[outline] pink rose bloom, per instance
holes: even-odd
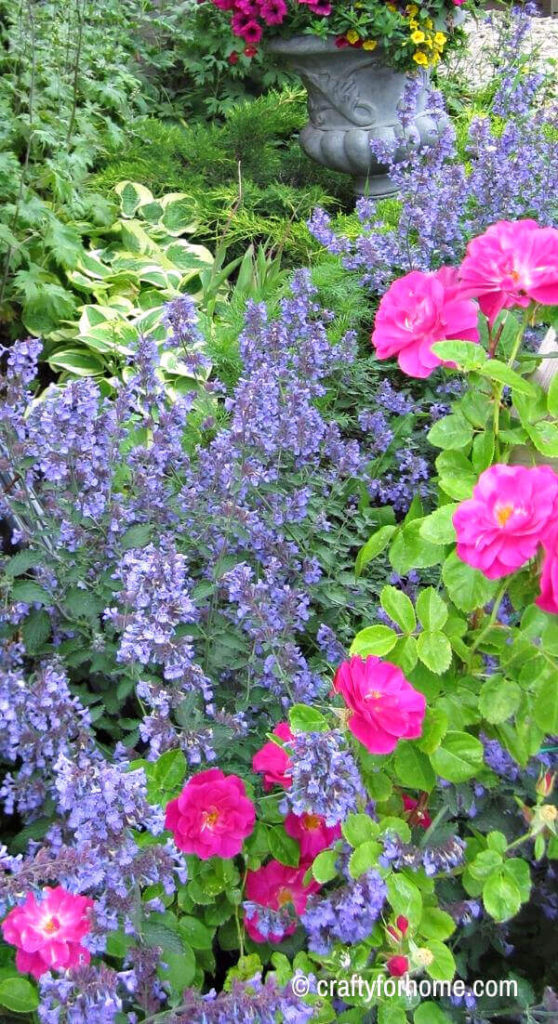
[[[28,893],[23,904],[12,909],[2,923],[4,941],[17,947],[16,965],[19,972],[32,974],[37,979],[52,969],[64,970],[90,963],[90,951],[81,944],[82,938],[92,930],[89,913],[93,906],[93,899],[71,893],[60,886],[53,888],[46,887],[43,891],[43,898],[39,903],[33,893]]]
[[[515,222],[501,221],[489,227],[485,233],[469,242],[459,273],[463,294],[477,297],[482,310],[492,323],[503,308],[526,307],[533,301],[551,305],[558,304],[558,229],[540,226],[534,220],[526,219]]]
[[[204,771],[192,777],[177,798],[169,802],[166,809],[165,827],[172,832],[177,847],[186,853],[195,854],[203,860],[213,857],[232,858],[240,852],[244,840],[253,830],[255,822],[255,809],[252,801],[247,798],[244,784],[238,776],[225,774],[217,768]]]
[[[327,827],[324,816],[306,813],[299,816],[291,812],[285,819],[284,825],[286,833],[299,842],[301,862],[313,861],[318,854],[327,848],[336,840],[341,837],[341,828],[339,824]]]
[[[363,745],[373,754],[387,754],[392,752],[400,738],[413,739],[421,735],[426,703],[424,695],[413,688],[398,667],[375,656],[369,656],[365,660],[357,655],[339,665],[333,684],[334,691],[342,695],[349,710],[348,728]]]
[[[466,1],[464,0],[452,0],[453,4],[456,6],[460,6]]]
[[[292,768],[292,763],[288,754],[283,748],[270,740],[254,755],[252,765],[255,772],[264,774],[264,789],[268,792],[275,784],[289,789],[291,783],[290,772]],[[294,737],[287,722],[277,724],[272,733],[284,742],[292,741]]]
[[[308,897],[319,890],[319,886],[313,879],[307,887],[303,883],[307,867],[291,868],[274,860],[255,871],[248,871],[245,890],[246,901],[274,911],[281,911],[285,908],[285,920],[277,923],[277,931],[264,934],[258,928],[259,916],[257,910],[245,908],[244,924],[249,936],[256,942],[279,942],[296,931],[298,917],[305,911]]]
[[[558,510],[558,477],[548,465],[531,468],[498,464],[490,467],[481,474],[470,499],[461,502],[453,515],[453,522],[457,535],[457,554],[461,560],[478,569],[489,579],[504,577],[520,568],[535,555],[543,535]]]
[[[543,610],[550,613],[558,614],[558,527],[554,527],[546,536],[543,541],[544,551],[544,558],[541,579],[541,592],[535,603]]]
[[[393,282],[382,298],[375,319],[375,325],[371,340],[379,359],[385,359],[396,355],[401,370],[409,376],[424,378],[429,376],[436,367],[444,364],[432,351],[432,345],[438,341],[454,339],[478,342],[478,309],[474,302],[460,293],[456,272],[453,268],[443,267],[436,271],[429,273],[414,271]]]

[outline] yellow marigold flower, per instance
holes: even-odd
[[[393,3],[389,3],[389,1],[386,5],[387,9],[393,12],[397,12],[397,6]]]
[[[418,27],[418,21],[414,18],[410,18],[409,21],[409,27],[412,29],[417,29]]]
[[[433,22],[431,18],[427,18],[425,22],[427,28],[432,29],[433,27]]]
[[[443,47],[447,41],[447,37],[444,33],[440,32],[436,32],[434,36],[434,42],[438,47],[443,48]]]
[[[416,30],[411,34],[411,38],[412,42],[416,45],[420,44],[424,42],[426,38],[424,32],[420,30]]]
[[[418,51],[413,54],[413,58],[416,63],[421,66],[428,66],[428,59],[425,53]]]
[[[361,47],[365,50],[370,51],[374,50],[377,46],[378,45],[376,40],[367,40],[363,42],[363,47]]]
[[[345,37],[350,44],[354,44],[359,41],[359,34],[355,29],[351,29],[346,33],[346,37]]]
[[[419,9],[417,5],[413,3],[414,4],[411,4],[406,7],[406,11],[409,15],[413,17],[417,14]]]

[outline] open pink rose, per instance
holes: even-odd
[[[482,472],[474,489],[472,498],[462,501],[452,517],[457,536],[457,554],[461,560],[478,569],[489,579],[500,578],[516,571],[533,557],[558,508],[558,477],[548,465],[533,468],[497,464]]]
[[[544,552],[541,580],[541,592],[535,603],[543,610],[550,613],[558,614],[558,525],[552,527],[550,531],[543,540]]]
[[[186,853],[195,854],[203,860],[216,856],[226,859],[233,857],[240,852],[244,840],[253,830],[255,822],[255,809],[253,803],[247,798],[244,783],[235,775],[226,775],[220,770],[215,768],[200,773],[192,777],[177,798],[169,802],[166,809],[165,827],[173,833],[177,847]]]
[[[249,936],[256,942],[278,942],[295,931],[297,926],[297,919],[305,910],[309,895],[319,890],[319,884],[312,880],[306,887],[303,883],[307,868],[303,866],[295,869],[273,860],[266,865],[254,871],[248,871],[245,890],[246,902],[257,905],[245,911],[244,923]],[[262,927],[266,909],[281,913],[276,915],[275,932],[271,921],[271,930],[267,926],[262,932],[258,926],[261,917]],[[256,906],[262,907],[259,913]]]
[[[301,862],[312,861],[319,853],[327,848],[341,836],[341,828],[339,824],[330,827],[326,825],[324,816],[306,813],[299,816],[291,812],[285,819],[284,825],[286,833],[299,842]]]
[[[334,679],[333,690],[342,695],[351,713],[348,722],[348,728],[372,754],[387,754],[392,752],[400,738],[413,739],[421,735],[426,703],[424,695],[414,689],[397,666],[374,656],[364,659],[354,656],[339,666]]]
[[[34,893],[28,893],[23,904],[12,909],[2,923],[3,938],[6,942],[17,947],[16,964],[18,970],[32,974],[37,979],[52,969],[64,970],[90,963],[90,952],[80,942],[91,929],[89,914],[94,901],[83,896],[70,893],[61,886],[55,888],[45,888],[40,903]]]
[[[460,294],[456,270],[444,267],[434,272],[414,271],[393,282],[381,300],[376,316],[374,329],[371,341],[380,360],[396,355],[401,370],[410,376],[424,378],[443,362],[432,352],[432,344],[441,340],[456,339],[478,342],[478,309],[474,302]]]
[[[252,764],[255,772],[264,774],[264,789],[268,792],[275,784],[289,789],[291,783],[290,773],[292,766],[291,760],[285,749],[270,740],[254,755]],[[273,732],[282,742],[286,743],[294,738],[287,722],[277,724]]]
[[[526,307],[533,301],[551,305],[558,304],[558,229],[539,226],[534,220],[526,219],[514,222],[500,221],[488,228],[485,233],[470,241],[459,274],[463,295],[477,297],[482,310],[492,323],[503,308]]]

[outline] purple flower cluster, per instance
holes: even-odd
[[[122,1000],[118,994],[119,974],[106,965],[95,966],[91,965],[66,972],[60,977],[56,977],[49,973],[42,977],[40,983],[40,993],[41,999],[38,1011],[40,1024],[114,1024],[122,1010]]]
[[[342,733],[336,729],[330,732],[302,733],[296,735],[292,745],[292,784],[285,797],[285,805],[299,816],[305,813],[322,815],[329,827],[344,821],[348,814],[356,810],[359,802],[365,796],[359,770],[351,752],[347,749]]]
[[[384,841],[384,848],[380,858],[381,863],[386,866],[390,865],[397,870],[408,868],[414,871],[423,869],[428,876],[432,876],[442,873],[448,873],[463,863],[466,844],[458,835],[436,845],[427,845],[422,847],[411,844],[404,843],[399,836],[395,835],[388,835]]]
[[[169,1013],[168,1024],[274,1024],[278,1021],[282,1021],[286,1024],[308,1024],[314,1014],[314,1009],[295,995],[292,983],[283,988],[278,986],[272,975],[268,975],[264,983],[258,975],[244,982],[234,980],[229,991],[218,994],[214,991],[204,995],[193,992],[185,993],[180,1008]]]
[[[91,755],[93,748],[89,713],[70,692],[67,676],[58,661],[44,662],[31,678],[26,677],[22,661],[23,652],[17,647],[5,647],[0,663],[0,757],[18,767],[5,775],[0,790],[0,797],[8,814],[17,812],[29,821],[41,815],[44,802],[52,789],[56,761],[63,756],[76,756],[81,750]]]
[[[369,936],[376,921],[382,912],[387,892],[386,885],[376,870],[370,870],[327,897],[322,897],[317,894],[310,897],[302,921],[307,931],[310,950],[318,954],[325,955],[329,954],[335,941],[350,945],[365,940]]]

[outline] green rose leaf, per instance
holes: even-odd
[[[416,627],[416,618],[413,605],[409,597],[402,591],[391,585],[383,586],[380,596],[381,605],[384,610],[397,625],[406,633],[412,633]]]
[[[270,827],[268,829],[268,841],[271,854],[274,859],[287,866],[294,867],[298,867],[300,858],[300,850],[299,845],[295,839],[287,835],[283,827]]]
[[[21,977],[11,977],[3,979],[0,983],[0,1004],[15,1013],[31,1013],[36,1010],[39,1004],[39,1000],[35,986],[26,979]]]
[[[452,1018],[448,1017],[440,1007],[434,1002],[428,1001],[423,1003],[415,1010],[413,1020],[415,1024],[452,1024]]]
[[[400,741],[396,748],[394,765],[398,779],[404,786],[429,792],[433,789],[435,782],[435,775],[428,757],[411,741]]]
[[[328,730],[328,723],[324,716],[316,709],[306,705],[300,704],[294,704],[289,711],[289,720],[291,729],[294,733],[303,732],[319,732]]]
[[[441,359],[445,362],[456,363],[461,368],[465,370],[475,370],[482,366],[487,361],[487,354],[481,346],[474,342],[457,340],[446,340],[437,342],[432,345],[432,351]]]
[[[423,519],[420,530],[420,535],[426,540],[435,544],[448,544],[455,542],[455,530],[452,520],[453,514],[459,505],[455,501],[442,506]]]
[[[471,443],[473,436],[473,429],[469,422],[459,413],[453,413],[435,422],[427,436],[428,441],[434,446],[446,450],[457,450],[465,447]]]
[[[479,697],[479,709],[483,717],[492,724],[500,724],[514,715],[518,708],[521,700],[521,690],[517,683],[498,677],[492,677],[482,685]]]
[[[435,631],[433,632],[424,632],[419,635],[417,642],[417,649],[418,657],[428,669],[436,674],[442,674],[449,668],[452,658],[452,650],[450,642],[443,632]]]
[[[426,967],[426,973],[434,980],[452,980],[455,974],[456,968],[455,960],[450,949],[437,939],[430,939],[428,943],[428,947],[434,958],[432,963]]]
[[[416,608],[419,619],[424,629],[428,631],[437,631],[442,629],[447,621],[448,617],[448,609],[446,604],[437,592],[432,586],[421,591],[416,602]]]
[[[334,879],[337,875],[337,866],[336,866],[338,854],[332,850],[327,850],[320,853],[313,862],[312,867],[312,873],[315,880],[321,884],[325,884]]]
[[[414,925],[418,925],[422,915],[423,905],[422,896],[418,887],[403,874],[397,873],[389,876],[386,882],[388,893],[388,899],[395,915],[403,915]]]
[[[350,651],[350,655],[358,655],[365,658],[371,655],[382,656],[390,652],[398,641],[398,635],[394,630],[387,626],[378,624],[363,629],[356,635],[351,646]]]
[[[370,869],[377,866],[379,856],[382,850],[381,844],[375,841],[367,841],[358,846],[351,855],[349,863],[349,870],[352,878],[357,878]]]
[[[456,924],[450,914],[436,907],[425,907],[420,921],[419,930],[425,937],[437,939],[443,941],[450,937],[456,929]]]
[[[467,733],[456,731],[448,731],[444,737],[441,744],[430,757],[433,768],[441,777],[451,782],[460,783],[475,776],[483,766],[483,757],[484,749],[481,741]]]
[[[533,385],[518,374],[504,363],[494,359],[489,359],[479,371],[481,375],[489,379],[503,384],[508,386],[519,393],[524,395],[534,397],[536,393]]]
[[[436,466],[440,480],[440,487],[450,497],[459,501],[469,498],[476,483],[478,476],[468,458],[461,451],[444,451],[436,458]]]
[[[466,564],[459,559],[456,552],[452,552],[445,561],[442,568],[442,578],[452,601],[461,611],[470,612],[487,604],[495,595],[499,580],[489,580],[479,571]]]
[[[550,735],[558,732],[558,688],[555,677],[553,676],[545,679],[539,687],[533,710],[534,716],[536,722],[546,735]]]
[[[521,907],[521,893],[519,887],[513,877],[507,872],[502,869],[491,873],[483,886],[482,897],[486,911],[496,922],[501,923],[515,916]]]
[[[342,832],[345,838],[350,845],[356,848],[364,843],[375,839],[378,832],[378,825],[367,814],[350,814],[342,825]]]
[[[394,571],[401,575],[406,575],[411,568],[425,568],[439,563],[443,559],[444,549],[438,544],[434,544],[426,540],[421,534],[421,529],[425,518],[421,517],[411,521],[403,527],[397,535],[390,550],[389,558]]]
[[[416,745],[427,754],[433,753],[437,748],[448,729],[448,715],[441,709],[427,707],[420,739],[416,741]]]

